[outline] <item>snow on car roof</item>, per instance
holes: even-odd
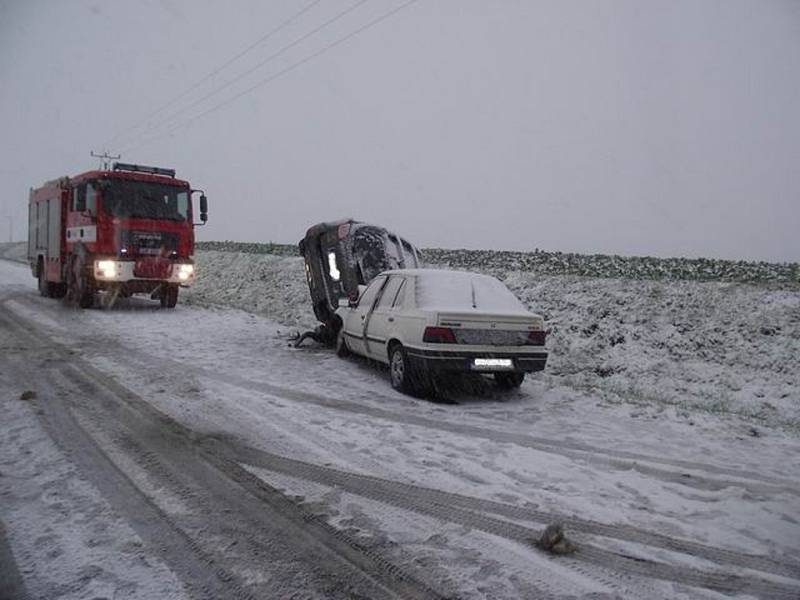
[[[469,272],[432,269],[406,269],[390,271],[385,273],[412,275],[416,277],[416,307],[429,310],[462,312],[478,312],[532,315],[525,307],[503,283],[491,276]]]

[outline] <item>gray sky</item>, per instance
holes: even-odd
[[[151,120],[145,118],[234,55],[290,18],[312,0],[238,0],[226,3],[192,0],[0,0],[0,218],[0,239],[7,239],[7,215],[14,218],[16,240],[25,235],[27,189],[55,176],[76,174],[98,165],[88,154],[117,136],[107,149],[123,152],[123,160],[171,167],[210,196],[210,221],[198,238],[295,243],[314,222],[349,216],[391,227],[421,246],[564,251],[798,261],[800,251],[800,1],[738,0],[641,1],[421,0],[233,102],[187,124],[181,124],[326,47],[406,1],[370,0],[192,109],[180,111],[361,0],[322,0],[299,18]]]

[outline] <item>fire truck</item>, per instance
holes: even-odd
[[[107,307],[113,304],[117,298],[144,293],[160,301],[162,307],[173,308],[177,303],[179,288],[188,286],[195,279],[194,254],[194,227],[207,222],[207,200],[203,191],[192,189],[187,181],[176,179],[174,170],[156,167],[116,162],[111,169],[90,171],[73,177],[58,178],[30,191],[29,212],[28,259],[41,296],[63,298],[83,308],[91,307],[100,291]],[[199,192],[199,223],[194,223],[192,197]]]

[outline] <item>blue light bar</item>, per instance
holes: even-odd
[[[176,174],[176,170],[157,167],[123,163],[115,162],[113,165],[113,171],[127,171],[161,175],[174,178]]]

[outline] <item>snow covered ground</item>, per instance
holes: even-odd
[[[664,281],[581,277],[512,271],[502,279],[532,311],[544,315],[549,332],[550,358],[546,372],[537,378],[551,387],[563,386],[586,391],[601,402],[629,404],[634,414],[668,410],[690,423],[703,413],[747,416],[753,427],[782,427],[800,431],[800,287],[792,289],[728,282]],[[197,254],[199,280],[185,297],[188,303],[234,307],[265,316],[287,326],[301,329],[314,327],[301,258],[262,254],[210,251]]]
[[[291,330],[314,326],[299,258],[211,251],[197,254],[200,277],[175,311],[163,311],[147,300],[123,300],[112,310],[78,311],[37,295],[28,269],[0,260],[1,305],[15,318],[34,327],[192,431],[227,442],[243,466],[319,517],[446,596],[468,598],[572,597],[649,598],[795,597],[800,587],[800,466],[798,361],[800,356],[800,293],[734,283],[636,281],[509,273],[504,280],[525,303],[548,320],[551,359],[546,372],[527,379],[519,393],[503,394],[490,385],[454,393],[456,405],[438,405],[394,393],[384,372],[358,360],[344,361],[319,348],[293,349],[285,337]],[[91,484],[73,475],[53,513],[53,469],[70,474],[69,457],[49,443],[36,415],[36,404],[18,400],[28,385],[4,364],[0,387],[4,437],[0,447],[0,519],[28,587],[36,594],[81,581],[89,592],[66,597],[180,597],[185,593],[166,560],[155,558]],[[127,462],[112,435],[95,433],[116,464],[173,521],[180,524],[188,504]],[[551,558],[529,543],[545,524],[561,519],[581,549],[574,557]],[[144,554],[142,570],[124,580],[126,548]],[[99,540],[100,556],[88,553],[97,527],[115,534]],[[246,586],[262,585],[257,573],[239,570]],[[27,354],[10,344],[4,351],[23,363]],[[75,500],[89,497],[90,515],[81,514]],[[32,468],[20,448],[42,457]],[[75,556],[72,573],[57,562]]]

